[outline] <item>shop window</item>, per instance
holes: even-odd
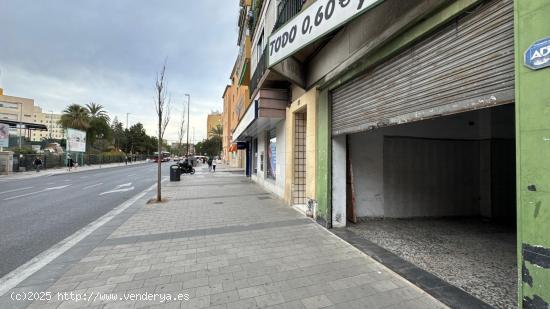
[[[269,131],[267,135],[267,139],[266,143],[267,147],[266,151],[267,155],[267,177],[275,180],[276,178],[276,141],[277,143],[276,130],[274,129],[270,131]]]

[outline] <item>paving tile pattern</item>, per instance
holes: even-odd
[[[475,296],[496,308],[517,308],[517,277],[515,232],[509,228],[485,222],[481,222],[476,219],[426,219],[404,220],[374,220],[364,219],[359,224],[348,226],[350,231],[392,252],[406,260]]]
[[[308,220],[276,199],[258,200],[253,194],[266,194],[263,190],[239,177],[233,177],[217,174],[186,178],[184,182],[168,184],[164,191],[170,202],[145,206],[126,221],[107,239],[74,264],[47,289],[51,291],[85,293],[153,293],[186,294],[189,299],[173,301],[124,301],[98,300],[91,302],[57,301],[35,301],[29,308],[297,308],[305,309],[328,308],[446,308],[443,304],[315,223]],[[178,237],[167,236],[181,231],[249,225],[255,227],[248,230],[230,230],[226,233],[208,233]],[[154,234],[166,235],[153,240],[145,238],[131,243],[111,243],[115,239]],[[243,195],[239,198],[197,199],[213,195]],[[296,219],[296,224],[276,226],[272,222],[288,222]],[[215,187],[208,183],[219,183]]]

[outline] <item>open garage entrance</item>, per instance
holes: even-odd
[[[441,284],[454,291],[456,307],[482,307],[515,308],[517,291],[516,238],[515,112],[513,0],[487,0],[426,36],[370,67],[356,77],[330,90],[332,144],[331,221],[333,227],[348,227],[345,232],[375,249],[374,258],[381,252],[388,255],[386,260],[377,258],[382,262],[397,260],[409,270],[395,269],[410,280],[430,277],[432,281],[417,285],[434,295]],[[469,306],[462,306],[464,297],[470,301]]]
[[[392,252],[422,269],[433,274],[489,304],[499,308],[516,308],[516,247],[515,148],[514,103],[495,107],[335,137],[333,145],[341,151],[337,158],[333,158],[333,185],[337,189],[345,185],[345,193],[333,195],[333,204],[345,201],[348,230]],[[343,173],[335,168],[345,169]]]

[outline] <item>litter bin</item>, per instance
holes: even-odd
[[[180,181],[181,171],[178,165],[171,165],[170,168],[170,181]]]

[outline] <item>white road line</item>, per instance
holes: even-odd
[[[103,196],[103,195],[115,193],[120,192],[125,192],[134,190],[134,187],[130,185],[132,185],[132,183],[127,183],[119,185],[118,185],[112,190],[100,193],[99,196]]]
[[[103,196],[103,195],[115,193],[122,192],[126,192],[134,190],[135,189],[132,185],[132,187],[117,189],[100,193],[99,196]]]
[[[95,187],[102,185],[104,183],[100,183],[96,184],[84,187],[83,189],[85,190]]]
[[[132,205],[150,191],[156,187],[156,183],[150,187],[115,208],[100,218],[63,240],[6,275],[0,279],[0,297],[29,277],[59,256],[71,248],[83,239],[126,209]],[[163,182],[168,179],[164,178]]]
[[[128,174],[127,177],[130,177],[136,175],[135,173],[133,174]]]
[[[11,197],[4,199],[4,201],[12,200],[17,198],[24,197],[28,196],[45,192],[55,190],[60,190],[70,186],[71,185],[64,185],[66,186],[62,186],[47,188],[42,190],[29,193]]]
[[[22,188],[10,190],[0,192],[0,194],[2,194],[14,192],[21,191],[33,188],[34,187],[24,187],[26,188]]]

